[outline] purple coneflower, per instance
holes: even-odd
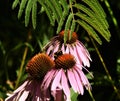
[[[50,87],[53,98],[54,96],[55,101],[71,101],[70,96],[70,88],[72,87],[73,90],[77,93],[83,95],[84,91],[84,86],[85,88],[90,90],[91,88],[90,84],[87,78],[81,69],[77,67],[75,59],[73,55],[69,54],[63,54],[59,53],[61,54],[56,53],[59,55],[55,56],[55,68],[54,68],[47,73],[45,77],[41,86],[44,92],[47,88],[49,88]],[[59,94],[60,92],[59,97],[57,96],[59,91]],[[63,93],[63,94],[60,93],[64,92]]]
[[[65,44],[64,41],[64,31],[61,31],[58,36],[53,37],[51,40],[43,49],[48,55],[54,59],[54,53],[58,51],[58,50],[62,50],[63,53],[66,53],[74,55],[76,59],[77,64],[82,65],[80,66],[85,66],[90,67],[90,63],[89,60],[91,60],[89,52],[87,50],[83,44],[79,41],[76,33],[74,32],[72,33],[70,41],[69,38],[70,34],[69,36],[70,31],[68,31],[68,38]]]
[[[43,53],[40,53],[36,55],[28,62],[26,69],[26,70],[29,74],[29,76],[25,82],[11,94],[10,93],[9,97],[6,98],[5,101],[50,101],[50,95],[49,90],[46,94],[45,96],[45,93],[43,97],[42,94],[42,93],[40,89],[41,87],[40,88],[43,79],[45,75],[50,69],[54,67],[54,61],[52,60],[51,59],[49,56]]]

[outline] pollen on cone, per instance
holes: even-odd
[[[26,69],[26,70],[32,77],[41,79],[42,78],[43,78],[45,74],[46,74],[48,70],[52,69],[54,66],[55,65],[53,60],[47,55],[43,53],[40,53],[36,55],[28,62]]]
[[[74,66],[76,62],[73,55],[68,54],[64,54],[62,55],[57,57],[57,59],[55,59],[55,67],[58,68],[68,69],[73,67]]]
[[[70,31],[68,31],[67,35],[68,33],[68,37],[66,43],[72,44],[72,43],[76,42],[76,41],[78,38],[77,34],[74,32],[71,34],[71,40],[70,37]],[[60,32],[59,35],[60,40],[63,41],[64,37],[64,33],[65,31],[64,30]]]

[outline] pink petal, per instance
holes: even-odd
[[[45,76],[41,85],[41,87],[47,88],[48,87],[50,83],[53,78],[54,75],[56,71],[53,69],[49,71]]]
[[[53,45],[49,46],[49,47],[46,52],[49,56],[50,53],[52,49],[53,51]]]
[[[59,45],[56,45],[56,47],[53,47],[53,53],[52,53],[52,57],[54,57],[54,53],[57,52],[59,50]],[[54,58],[53,58],[54,59]]]
[[[84,65],[85,66],[91,67],[90,66],[89,59],[87,57],[85,52],[83,53],[82,49],[81,51],[81,46],[80,48],[77,44],[76,47],[77,56],[80,58],[78,59],[81,59]]]
[[[79,90],[79,92],[82,96],[84,92],[84,91],[82,82],[79,75],[78,74],[75,69],[73,70],[75,77],[75,78],[77,82]]]
[[[82,42],[78,41],[75,43],[80,47],[81,47],[82,50],[91,61],[92,61],[92,60],[88,51],[85,46],[84,46]]]
[[[22,95],[20,96],[19,101],[25,101],[27,99],[29,92],[30,91],[24,91]]]
[[[83,84],[86,88],[86,89],[90,89],[91,87],[89,82],[87,78],[83,72],[83,71],[78,68],[76,68],[80,76],[81,80]]]
[[[63,43],[61,49],[64,55],[65,52],[65,45]]]
[[[63,90],[68,100],[69,101],[70,99],[70,90],[67,80],[64,70],[62,70],[62,77],[61,82]]]
[[[29,81],[28,79],[27,81],[26,81],[19,87],[13,92],[16,93],[23,89],[25,89],[25,87]]]
[[[70,45],[66,45],[66,48],[65,53],[68,53],[68,55],[70,51],[69,46]]]
[[[73,54],[75,56],[76,62],[76,66],[77,64],[80,68],[81,69],[82,69],[81,65],[82,65],[81,59],[78,58],[78,54],[76,53],[76,49],[75,48],[77,47],[73,46],[73,47],[74,48],[70,47],[70,54]]]
[[[77,92],[78,90],[78,86],[73,72],[72,69],[68,69],[70,70],[67,70],[67,75],[70,83],[74,91]]]
[[[52,83],[51,89],[52,91],[56,90],[60,83],[62,71],[62,69],[60,70],[59,71],[55,77]]]

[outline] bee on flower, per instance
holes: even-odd
[[[71,38],[70,40],[69,36],[70,37],[69,33],[70,35],[70,31],[68,31],[68,37],[66,43],[64,43],[64,31],[62,31],[59,33],[60,34],[56,36],[51,39],[51,40],[43,49],[46,53],[47,54],[52,58],[54,59],[54,53],[55,53],[59,50],[60,50],[64,53],[66,53],[74,55],[74,56],[76,59],[76,61],[79,66],[79,68],[83,69],[81,68],[84,66],[90,67],[90,61],[92,61],[89,53],[83,44],[83,43],[78,40],[78,37],[76,33],[74,32],[72,33]]]

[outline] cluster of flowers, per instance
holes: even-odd
[[[58,36],[53,37],[49,43],[44,47],[44,51],[43,53],[39,53],[32,58],[28,63],[26,67],[26,71],[28,72],[28,77],[24,83],[11,94],[4,100],[7,101],[53,101],[71,101],[70,94],[70,88],[71,88],[77,93],[83,95],[84,91],[84,86],[87,90],[92,88],[89,82],[82,69],[86,67],[84,66],[90,67],[90,62],[91,60],[89,52],[87,50],[83,44],[78,40],[77,35],[75,32],[73,32],[70,40],[69,39],[69,34],[70,32],[68,30],[68,38],[66,44],[64,44],[64,39],[63,41],[64,35],[64,31],[61,31]]]

